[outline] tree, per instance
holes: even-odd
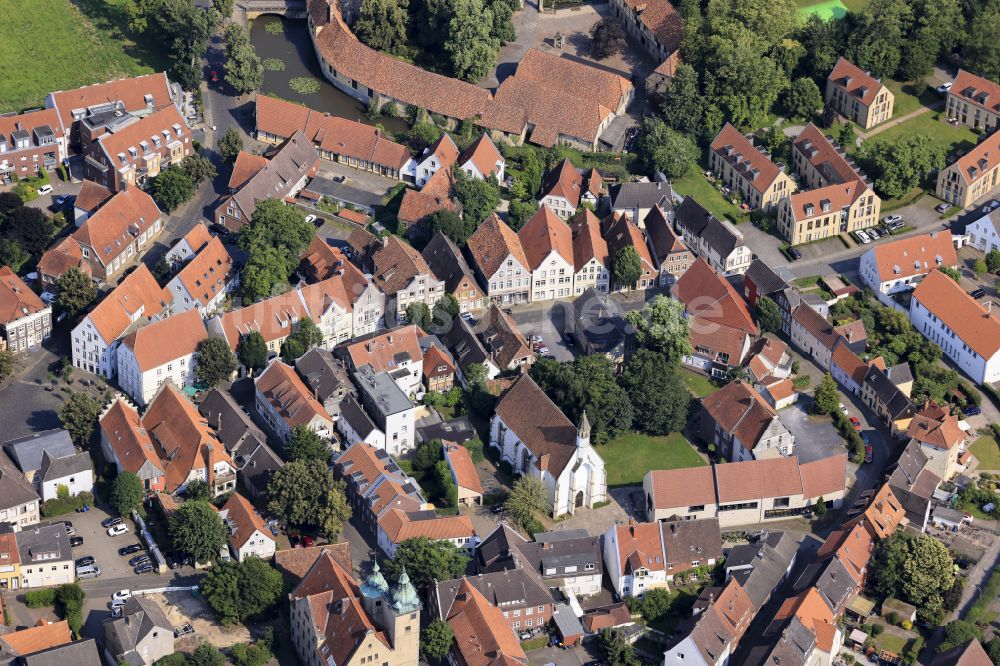
[[[417,447],[412,462],[414,469],[419,471],[428,472],[434,469],[439,461],[443,460],[442,443],[440,439],[433,439],[424,442]]]
[[[975,18],[968,23],[968,31],[963,44],[963,50],[966,57],[964,63],[969,69],[978,75],[994,81],[1000,80],[1000,43],[996,38],[995,26],[1000,24],[1000,2],[988,2]]]
[[[641,606],[641,611],[643,618],[650,622],[658,620],[669,612],[673,599],[669,590],[664,588],[647,589],[643,596]]]
[[[0,349],[0,379],[8,377],[13,373],[15,366],[15,357],[13,352],[7,349]]]
[[[184,491],[184,496],[186,501],[211,501],[212,497],[212,490],[206,482],[200,479],[194,479],[188,483]]]
[[[406,45],[409,1],[405,0],[361,0],[358,12],[358,17],[353,27],[354,32],[362,42],[377,50],[392,52],[397,52]]]
[[[17,242],[8,238],[2,238],[0,241],[0,265],[9,266],[15,273],[21,273],[33,258],[25,252]]]
[[[491,12],[484,8],[482,0],[453,0],[452,5],[453,14],[448,29],[448,37],[444,44],[444,51],[449,60],[452,72],[456,77],[469,82],[477,82],[485,76],[496,63],[496,54],[500,47],[500,40],[492,35],[493,19]]]
[[[249,224],[245,225],[240,231],[237,241],[239,248],[247,252],[250,257],[242,272],[244,298],[258,299],[271,294],[271,290],[295,270],[302,254],[313,238],[315,229],[298,210],[276,199],[268,199],[258,202]]]
[[[498,185],[494,179],[480,179],[469,177],[460,169],[453,169],[455,194],[463,208],[463,217],[467,225],[471,225],[469,235],[499,204],[500,198]],[[467,237],[461,242],[453,238],[457,245],[463,245]]]
[[[986,273],[987,273],[988,269],[986,262],[981,258],[977,258],[973,265],[973,270],[977,277],[980,277]]]
[[[491,36],[499,41],[500,45],[516,41],[517,37],[512,18],[515,8],[514,3],[509,0],[486,0],[485,8],[492,17]]]
[[[243,149],[244,145],[243,138],[240,130],[234,127],[229,127],[225,132],[219,141],[218,146],[219,153],[226,162],[233,162]]]
[[[869,172],[875,174],[875,187],[884,196],[894,198],[903,196],[919,185],[922,178],[933,170],[944,166],[945,150],[928,136],[916,134],[902,136],[892,141],[865,142],[862,146],[859,157],[869,165]]]
[[[236,643],[230,646],[230,656],[235,666],[263,666],[274,658],[269,646],[262,641],[258,641],[252,644],[240,643]]]
[[[942,595],[952,586],[954,578],[952,558],[947,548],[943,543],[928,535],[923,534],[910,541],[909,555],[903,563],[901,590],[907,600],[918,607],[918,612],[924,620],[937,619],[943,615],[943,604]]]
[[[233,561],[216,563],[208,570],[199,587],[202,595],[224,625],[240,623],[249,618],[260,615],[274,605],[280,599],[284,585],[281,573],[267,563],[256,557],[251,557],[241,562]]]
[[[445,320],[449,318],[458,317],[461,311],[461,307],[455,296],[450,293],[445,293],[434,306],[434,316],[435,320]]]
[[[827,415],[836,411],[840,402],[836,383],[830,373],[826,373],[821,380],[815,391],[814,401],[810,411],[814,414],[822,414]]]
[[[419,302],[413,302],[406,307],[405,312],[406,319],[412,324],[425,331],[429,330],[432,318],[430,310],[425,303]]]
[[[268,511],[293,526],[314,526],[320,528],[328,539],[334,540],[343,532],[343,524],[351,517],[351,510],[344,493],[345,486],[342,481],[334,481],[332,474],[324,462],[316,460],[291,461],[273,474],[266,488]]]
[[[302,423],[293,428],[287,445],[288,459],[292,461],[305,460],[317,460],[325,463],[329,461],[331,453],[330,445],[318,434]]]
[[[856,136],[854,132],[853,126],[851,122],[846,122],[840,125],[836,133],[836,139],[839,144],[846,149],[847,148],[856,145]]]
[[[458,494],[457,486],[451,472],[451,468],[446,460],[440,460],[435,467],[436,478],[440,491],[440,499],[443,505],[458,508]]]
[[[140,507],[145,494],[145,490],[142,482],[136,474],[128,471],[122,471],[117,475],[112,483],[109,500],[113,508],[122,516],[128,516],[132,510]]]
[[[626,640],[620,629],[612,629],[604,628],[598,636],[598,646],[605,658],[603,663],[609,666],[637,666],[641,663],[635,655],[633,646]]]
[[[228,18],[232,14],[235,4],[235,0],[213,0],[213,6],[218,13],[224,18]]]
[[[63,426],[69,433],[74,443],[83,448],[87,448],[94,430],[94,426],[100,413],[102,406],[102,402],[86,393],[74,391],[70,393],[69,398],[60,412],[60,420]]]
[[[257,331],[251,331],[250,333],[242,337],[238,345],[238,359],[251,373],[265,367],[268,355],[268,349],[265,341],[262,335]]]
[[[761,330],[766,332],[777,333],[781,328],[781,316],[780,311],[777,305],[773,300],[766,296],[762,296],[757,299],[755,306],[755,315]]]
[[[535,519],[533,515],[537,512],[547,513],[549,508],[549,498],[548,491],[538,477],[527,475],[522,475],[515,480],[508,496],[503,505],[503,510],[512,520],[526,529]]]
[[[996,636],[987,643],[986,648],[991,661],[995,666],[1000,665],[1000,636]]]
[[[570,365],[543,358],[532,367],[531,376],[548,396],[573,422],[580,422],[584,410],[592,426],[591,440],[597,444],[602,444],[621,435],[632,427],[634,412],[627,393],[616,381],[616,370],[612,362],[604,355],[581,356]]]
[[[56,296],[55,304],[57,309],[63,312],[71,318],[86,308],[96,299],[97,293],[96,285],[90,277],[78,267],[74,266],[70,268],[57,279],[55,288]]]
[[[152,195],[160,209],[170,212],[194,196],[196,188],[193,180],[182,167],[171,165],[164,169],[156,176],[151,179],[152,183],[151,189]]]
[[[0,192],[0,221],[8,213],[16,209],[24,206],[24,203],[18,195],[12,191],[6,191],[4,192]]]
[[[621,22],[611,17],[605,17],[595,24],[590,30],[591,42],[590,50],[592,57],[596,60],[602,60],[610,56],[621,52],[626,47],[627,37]]]
[[[238,23],[231,23],[226,26],[225,37],[227,58],[226,63],[226,82],[230,84],[238,94],[243,95],[258,89],[263,85],[263,65],[250,41],[247,29]]]
[[[168,532],[175,549],[188,554],[197,562],[207,563],[213,562],[218,558],[220,550],[226,543],[226,528],[216,510],[207,501],[185,501],[172,515],[168,524]]]
[[[801,118],[809,121],[815,116],[817,111],[823,107],[823,98],[817,85],[812,79],[805,77],[795,79],[782,95],[782,105],[789,118]]]
[[[1000,250],[992,249],[986,254],[986,265],[990,273],[1000,273]]]
[[[822,518],[826,513],[827,508],[825,499],[821,495],[816,501],[814,507],[814,513],[818,518]]]
[[[972,640],[981,641],[983,637],[982,632],[975,624],[967,621],[958,619],[950,622],[945,626],[944,631],[943,639],[937,648],[937,652],[943,652],[955,647],[962,645]]]
[[[310,318],[305,317],[299,320],[295,330],[284,342],[281,349],[282,360],[291,365],[297,359],[310,350],[322,344],[323,340],[322,332]]]
[[[223,337],[210,337],[201,341],[197,347],[197,359],[195,369],[195,374],[199,382],[212,387],[231,378],[238,366],[236,357]]]
[[[226,662],[225,658],[218,648],[208,643],[201,643],[187,659],[188,666],[225,666]]]
[[[414,585],[420,592],[436,580],[448,580],[461,577],[464,573],[469,560],[464,551],[449,540],[433,541],[425,537],[416,537],[404,540],[397,548],[394,560],[385,560],[383,566],[388,576],[396,580],[404,569]]]
[[[916,0],[912,5],[914,13],[914,26],[908,39],[904,41],[900,64],[896,75],[903,80],[917,80],[931,73],[934,64],[937,59],[949,55],[958,41],[963,35],[965,22],[959,0]]]
[[[657,118],[646,118],[636,148],[646,172],[650,174],[661,172],[670,180],[678,179],[684,176],[698,159],[699,151],[692,138],[668,127],[665,123]]]
[[[289,274],[286,258],[282,251],[274,247],[255,250],[250,256],[241,273],[241,294],[246,301],[254,302],[280,292]]]
[[[680,358],[690,353],[690,344],[689,321],[686,316],[684,303],[658,294],[652,301],[641,310],[627,313],[625,319],[634,332],[636,345],[664,354],[671,363],[679,362]]]
[[[662,435],[683,430],[687,422],[689,405],[691,398],[673,364],[662,354],[641,347],[629,359],[619,380],[632,403],[635,413],[641,416],[637,424],[641,429],[655,435]]]
[[[788,86],[788,77],[781,65],[762,48],[761,35],[748,26],[733,24],[727,30],[728,34],[716,34],[710,37],[706,51],[705,86],[706,97],[721,111],[722,115],[735,125],[761,125],[783,89]]]
[[[613,262],[613,273],[620,286],[626,288],[634,288],[642,274],[642,267],[641,260],[635,248],[630,245],[627,245],[619,250],[615,256]]]
[[[885,78],[893,76],[899,67],[905,39],[912,24],[913,16],[912,11],[906,0],[872,0],[855,18],[850,37],[846,56],[860,68],[870,72],[877,78]]]
[[[39,208],[23,206],[9,211],[4,217],[0,232],[5,238],[15,242],[23,252],[29,255],[39,255],[47,246],[54,232],[54,225],[51,219]]]
[[[420,643],[421,649],[425,657],[435,660],[443,660],[449,652],[454,638],[454,634],[449,624],[445,621],[438,619],[430,623],[422,632]]]
[[[539,205],[536,200],[530,200],[528,201],[515,199],[510,202],[508,210],[508,225],[515,231],[519,231],[530,218],[537,212]]]
[[[213,179],[217,175],[217,171],[211,161],[205,157],[199,154],[193,154],[184,159],[183,164],[184,171],[196,185],[200,185],[203,181]]]
[[[471,217],[464,218],[454,211],[447,209],[441,209],[431,214],[428,219],[428,225],[433,233],[441,232],[461,247],[472,234],[476,227],[476,223],[472,221]]]
[[[698,72],[689,64],[683,63],[678,66],[674,76],[666,90],[661,108],[663,120],[667,126],[694,139],[706,139],[704,120],[704,108],[705,102],[699,79]]]
[[[949,266],[939,266],[938,270],[949,277],[957,283],[961,285],[961,272],[956,268]]]

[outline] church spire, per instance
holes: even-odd
[[[585,409],[582,413],[578,428],[577,444],[581,447],[589,445],[591,432],[591,428]]]

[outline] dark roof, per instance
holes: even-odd
[[[68,456],[54,457],[47,450],[43,455],[40,473],[42,481],[46,481],[63,478],[70,475],[93,469],[91,457],[87,452],[79,452]]]
[[[743,244],[742,240],[730,229],[688,195],[675,210],[675,219],[678,226],[686,229],[692,234],[703,239],[707,245],[722,257],[728,257],[736,247]]]
[[[814,633],[802,623],[798,616],[793,616],[786,627],[778,637],[764,663],[768,664],[792,666],[806,664],[816,646],[816,638]]]
[[[907,362],[903,362],[888,368],[885,372],[886,375],[893,384],[897,385],[909,383],[914,381],[914,377]]]
[[[526,607],[553,604],[553,597],[537,578],[524,569],[514,569],[468,577],[464,579],[479,591],[491,604],[501,607]],[[455,599],[463,578],[436,583],[436,590],[442,615],[447,616]]]
[[[662,539],[666,553],[665,561],[669,563],[682,562],[690,562],[694,560],[717,560],[722,558],[722,538],[718,520],[714,518],[693,520],[668,520],[661,523]]]
[[[342,389],[351,392],[355,391],[354,387],[350,380],[346,365],[342,360],[335,358],[330,351],[318,347],[312,349],[295,361],[295,367],[299,374],[313,391],[318,400],[325,403],[328,399]]]
[[[787,283],[779,276],[765,263],[759,259],[753,259],[744,276],[744,281],[749,280],[755,285],[757,292],[760,296],[767,296],[781,290],[787,286]]]
[[[22,566],[29,566],[41,557],[46,561],[57,562],[72,559],[72,553],[65,527],[61,521],[50,525],[38,525],[26,527],[17,533],[17,544]]]
[[[449,329],[440,337],[457,363],[457,367],[463,370],[474,364],[482,364],[489,360],[486,350],[473,331],[470,325],[462,318],[457,318]]]
[[[739,566],[751,568],[732,571],[732,576],[738,580],[757,609],[767,602],[772,592],[783,578],[797,552],[798,545],[791,536],[783,532],[767,533],[755,543],[733,547],[726,560],[726,567],[730,570]]]
[[[612,351],[624,341],[627,328],[620,306],[606,294],[601,294],[591,286],[573,301],[573,330],[583,337],[596,353],[604,353]]]
[[[270,198],[287,196],[291,188],[306,175],[318,161],[319,157],[311,141],[307,139],[300,129],[298,130],[281,145],[265,167],[256,174],[232,196],[246,215],[250,215],[256,208],[256,202]]]
[[[67,431],[60,428],[35,433],[5,442],[3,446],[8,455],[21,471],[27,473],[41,469],[43,452],[48,450],[56,457],[70,456],[76,453],[71,437]]]
[[[530,347],[511,317],[494,304],[485,312],[477,323],[474,330],[494,363],[500,369],[506,369],[515,361],[526,356],[533,356]]]
[[[200,413],[208,422],[231,455],[240,455],[243,451],[252,452],[258,445],[266,443],[266,436],[252,421],[239,405],[229,392],[213,387],[198,406]]]
[[[849,603],[855,588],[856,582],[839,557],[829,559],[815,584],[817,590],[835,616]]]
[[[422,441],[429,441],[435,439],[446,440],[461,444],[479,436],[468,416],[458,416],[441,422],[416,428],[418,438]]]
[[[526,539],[502,521],[497,527],[478,544],[475,555],[475,563],[478,573],[487,573],[516,568],[518,564],[513,557],[516,547],[528,543]]]
[[[344,419],[358,435],[362,439],[366,438],[370,433],[379,430],[377,426],[364,410],[353,394],[349,394],[341,404],[341,409],[340,418]]]
[[[548,471],[556,479],[562,473],[576,449],[577,429],[563,413],[548,397],[529,375],[523,375],[503,394],[496,407],[496,414],[538,460],[540,471]]]
[[[674,231],[668,218],[659,207],[654,207],[644,219],[645,230],[653,251],[654,258],[657,262],[662,264],[671,254],[688,250],[683,242]]]
[[[905,511],[908,521],[923,528],[933,494],[941,482],[941,478],[925,467],[928,460],[918,442],[911,440],[904,449],[888,481],[890,487]]]
[[[24,666],[65,666],[69,664],[76,666],[103,666],[94,639],[73,642],[19,658]]]
[[[234,460],[238,467],[238,471],[243,484],[259,492],[265,488],[273,473],[284,466],[282,459],[266,444],[259,444],[252,450],[247,447],[242,447],[241,452]]]
[[[423,259],[436,277],[445,282],[446,290],[450,293],[455,291],[463,278],[468,278],[472,283],[476,283],[473,273],[458,247],[440,231],[435,234],[424,248],[422,252]]]
[[[172,626],[164,612],[156,602],[143,596],[133,596],[124,604],[122,617],[105,619],[104,634],[107,647],[114,657],[120,660],[127,653],[136,649],[137,645],[151,632],[157,629],[172,632]]]
[[[885,405],[891,418],[895,420],[914,413],[914,406],[912,402],[889,378],[882,370],[873,365],[868,368],[864,378],[864,383],[872,388],[879,402]]]
[[[672,191],[669,182],[630,182],[619,184],[611,189],[612,209],[651,208],[657,206],[664,207],[668,212],[671,208]]]
[[[979,640],[973,639],[963,644],[937,654],[929,662],[930,666],[992,666],[992,662]]]
[[[40,498],[32,485],[27,482],[22,473],[17,470],[6,455],[0,454],[0,509],[13,508]]]
[[[523,562],[545,579],[560,579],[567,576],[566,567],[574,567],[574,571],[568,575],[601,575],[603,562],[600,536],[591,536],[583,529],[558,532],[540,533],[535,535],[536,541],[532,542],[513,540],[511,545],[521,556]],[[588,563],[595,566],[591,572],[583,569]],[[554,570],[554,574],[545,573]]]

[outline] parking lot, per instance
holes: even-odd
[[[94,557],[97,565],[101,570],[101,576],[96,580],[136,577],[128,561],[131,556],[119,557],[117,549],[140,541],[131,520],[123,522],[130,528],[128,533],[110,538],[100,523],[110,515],[106,512],[93,506],[89,512],[68,514],[62,518],[72,522],[76,530],[76,536],[83,537],[83,544],[73,549],[75,560],[88,555]]]
[[[572,303],[568,301],[555,301],[543,304],[543,307],[521,307],[514,309],[512,317],[521,332],[525,337],[536,336],[540,337],[544,346],[548,348],[548,353],[561,362],[572,362],[577,354],[577,349],[566,344],[564,332],[567,328],[567,318],[572,316]]]
[[[812,395],[800,394],[798,402],[780,411],[779,414],[782,422],[795,438],[794,453],[801,462],[808,462],[832,456],[846,451],[845,442],[828,417],[819,417],[811,416],[808,411],[812,401]],[[856,409],[849,407],[851,415],[859,417],[864,424],[863,418]]]

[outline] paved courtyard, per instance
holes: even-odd
[[[844,441],[828,417],[816,417],[809,414],[808,410],[812,402],[812,396],[800,394],[798,402],[778,412],[782,422],[795,437],[794,452],[801,462],[809,462],[842,453],[846,450]],[[856,414],[856,410],[852,410],[852,414]]]

